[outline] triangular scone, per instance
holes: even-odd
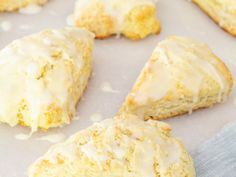
[[[166,124],[161,122],[150,120],[146,122],[135,117],[127,116],[125,119],[118,117],[106,120],[96,124],[76,134],[63,143],[54,146],[42,157],[31,166],[29,170],[29,177],[159,177],[195,177],[195,171],[192,160],[182,143],[171,135],[171,128]]]
[[[186,38],[173,36],[168,38],[160,43],[154,51],[150,59],[147,63],[137,80],[133,88],[127,97],[120,110],[120,114],[128,113],[144,115],[145,119],[163,119],[183,114],[200,108],[209,107],[218,102],[223,102],[227,97],[231,91],[233,83],[231,74],[223,62],[213,54],[206,44],[202,43]]]
[[[114,34],[122,34],[127,37],[131,39],[140,39],[144,38],[150,34],[156,34],[160,32],[160,25],[157,19],[156,14],[156,6],[157,0],[77,0],[75,7],[74,14],[75,25],[79,27],[84,27],[91,31],[95,33],[97,38],[105,38],[110,36]]]
[[[46,0],[0,0],[0,12],[3,11],[12,11],[17,10],[21,8],[25,7],[29,5],[34,4],[42,5],[46,3],[48,1]]]
[[[234,0],[193,0],[194,4],[195,3],[205,12],[221,27],[228,32],[233,35],[236,36],[236,1]]]
[[[19,123],[23,125],[31,127],[33,132],[39,128],[46,129],[63,125],[69,123],[75,113],[77,104],[87,84],[91,70],[91,55],[93,47],[94,35],[86,30],[74,28],[65,28],[60,30],[46,30],[37,34],[31,35],[15,41],[0,51],[0,93],[1,97],[0,102],[0,122],[14,126]]]

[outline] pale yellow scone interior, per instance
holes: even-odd
[[[154,51],[149,61],[148,61],[122,106],[119,112],[121,114],[131,113],[144,116],[147,119],[163,119],[168,118],[186,113],[190,113],[194,110],[206,107],[211,107],[213,104],[225,101],[232,89],[233,81],[231,73],[222,61],[216,56],[211,51],[206,44],[190,39],[182,37],[172,36],[160,42]]]
[[[74,16],[75,25],[79,27],[84,27],[93,32],[94,32],[97,38],[105,38],[115,34],[117,35],[121,34],[131,39],[140,39],[144,38],[150,34],[156,34],[160,32],[160,25],[158,20],[156,16],[157,10],[156,9],[157,0],[77,0],[75,5]]]
[[[76,106],[86,86],[91,72],[91,61],[94,38],[94,35],[86,30],[75,28],[65,28],[58,30],[45,30],[39,33],[25,37],[21,39],[14,41],[0,51],[0,92],[1,96],[0,103],[0,123],[6,123],[12,126],[19,124],[31,127],[33,132],[39,128],[46,129],[61,126],[69,123],[71,119],[74,115],[76,110]]]
[[[234,0],[193,0],[194,4],[195,3],[212,18],[215,22],[219,24],[220,28],[221,27],[228,32],[233,35],[236,36],[236,1]]]
[[[116,117],[113,119],[108,119],[94,125],[84,130],[79,132],[70,138],[65,142],[54,146],[42,157],[35,162],[29,169],[29,177],[195,177],[195,171],[192,159],[180,141],[171,135],[171,129],[168,124],[152,120],[146,122],[134,116],[130,116],[126,115],[126,118]]]
[[[0,12],[3,11],[12,11],[17,10],[21,8],[26,7],[26,6],[34,4],[41,5],[45,4],[48,0],[0,0]]]

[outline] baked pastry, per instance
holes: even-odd
[[[0,0],[0,12],[3,11],[12,11],[17,10],[21,8],[25,7],[31,4],[35,4],[42,5],[46,3],[48,1],[46,0]]]
[[[93,41],[94,35],[86,30],[74,28],[65,28],[58,30],[46,30],[36,34],[22,38],[13,42],[0,51],[0,92],[1,96],[0,103],[0,122],[14,126],[20,124],[31,127],[33,132],[39,128],[46,129],[53,127],[57,127],[69,123],[75,113],[77,104],[87,84],[91,70],[91,54],[93,46]]]
[[[131,39],[141,39],[145,37],[150,34],[156,34],[160,32],[160,25],[157,19],[156,14],[156,0],[95,0],[77,0],[75,7],[74,14],[75,25],[79,27],[84,27],[93,32],[94,32],[97,38],[105,38],[110,36],[114,34],[122,34],[127,37]]]
[[[163,119],[191,112],[200,108],[211,107],[214,103],[225,101],[232,89],[233,82],[232,75],[225,65],[218,57],[213,54],[206,44],[198,42],[194,40],[182,37],[172,36],[159,43],[137,80],[122,106],[119,113],[124,114],[129,113],[141,115],[145,117],[145,119]]]
[[[100,123],[95,124],[87,129],[76,134],[63,143],[54,146],[42,157],[31,166],[29,170],[29,177],[113,177],[155,177],[159,176],[166,177],[195,177],[195,171],[192,160],[185,148],[179,140],[171,136],[171,128],[166,124],[161,122],[150,120],[146,122],[136,118],[135,116],[127,116],[125,119],[118,117],[106,120]]]
[[[236,1],[234,0],[193,0],[194,4],[195,3],[205,12],[221,27],[228,32],[233,35],[236,36]]]

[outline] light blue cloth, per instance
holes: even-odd
[[[197,177],[236,177],[236,122],[230,124],[225,126],[221,132],[217,134],[214,138],[208,141],[199,148],[194,152],[192,153],[195,164],[197,175]]]

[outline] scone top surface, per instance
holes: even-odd
[[[233,35],[236,36],[236,1],[234,0],[193,0],[193,2],[194,2],[210,16],[215,22],[219,24],[220,28],[221,27],[228,32]]]
[[[73,28],[66,28],[59,30],[48,30],[14,41],[0,51],[0,92],[1,96],[0,103],[0,122],[7,123],[14,127],[18,123],[31,127],[34,132],[39,127],[45,129],[62,125],[69,122],[75,112],[76,105],[87,83],[91,68],[91,54],[93,46],[93,35],[86,30]]]
[[[229,12],[233,12],[232,13],[236,11],[234,11],[236,8],[236,2],[233,0],[205,0],[206,3],[211,4],[214,6],[219,7],[219,6],[223,7],[223,10],[225,10]],[[193,0],[196,1],[198,0]]]
[[[160,42],[138,78],[133,88],[127,97],[120,111],[121,113],[126,112],[145,115],[148,118],[160,119],[174,116],[188,112],[203,107],[208,107],[217,102],[221,102],[225,100],[231,91],[233,83],[231,73],[221,60],[216,57],[207,46],[206,44],[187,38],[182,37],[172,36],[161,42]]]
[[[155,121],[151,121],[145,122],[135,117],[129,116],[125,119],[118,117],[106,120],[100,123],[95,124],[87,129],[80,132],[73,136],[64,143],[53,146],[46,154],[32,165],[29,172],[29,177],[75,177],[145,177],[187,177],[185,176],[191,177],[196,176],[191,158],[179,140],[171,136],[171,129],[167,124]]]
[[[75,7],[74,13],[75,25],[80,27],[84,27],[91,31],[95,33],[97,38],[104,38],[114,34],[122,34],[131,39],[140,39],[145,37],[150,34],[159,33],[160,29],[160,25],[157,19],[156,14],[156,8],[157,0],[89,0],[91,1],[83,0],[77,0]]]
[[[3,11],[12,11],[17,10],[19,9],[33,4],[33,5],[37,4],[38,5],[42,5],[46,3],[48,1],[46,0],[0,0],[0,12]]]

